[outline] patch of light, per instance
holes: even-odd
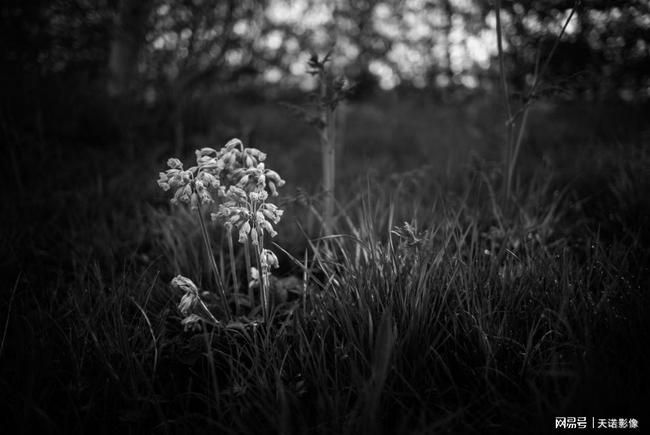
[[[445,74],[438,74],[435,79],[436,85],[439,87],[445,87],[449,85],[450,81],[449,77]]]
[[[451,2],[455,11],[467,13],[480,13],[479,6],[478,6],[475,1],[469,0],[451,0]]]
[[[302,26],[306,28],[313,28],[321,27],[330,22],[333,18],[332,10],[328,6],[326,1],[322,3],[317,3],[309,9],[305,11],[304,15],[299,20]]]
[[[278,0],[272,0],[266,10],[266,15],[269,20],[274,23],[296,23],[302,19],[308,6],[306,1]]]
[[[162,36],[158,36],[153,42],[153,45],[154,49],[158,50],[162,50],[164,48],[165,44],[165,40]]]
[[[454,73],[458,73],[463,71],[472,62],[468,62],[467,53],[464,46],[459,44],[452,44],[449,49],[450,53],[451,69]]]
[[[462,17],[455,15],[452,18],[451,28],[449,36],[450,43],[453,45],[457,45],[462,44],[466,37],[467,37],[467,33],[465,27],[465,23]]]
[[[577,14],[574,13],[567,25],[565,32],[569,35],[574,35],[580,31],[580,25]],[[571,10],[567,10],[562,16],[561,20],[564,25],[569,17]]]
[[[467,53],[472,60],[476,63],[482,68],[487,69],[490,63],[490,53],[488,48],[485,43],[486,41],[478,37],[474,36],[469,36],[466,41]]]
[[[276,67],[272,67],[267,69],[264,73],[264,80],[271,83],[277,83],[281,80],[283,75],[281,70]]]
[[[291,74],[297,77],[301,77],[307,75],[307,63],[309,59],[310,55],[304,52],[299,55],[295,61],[291,63],[290,67]]]
[[[192,30],[188,28],[186,28],[182,30],[180,34],[180,38],[183,40],[188,40],[191,38],[192,34]]]
[[[385,20],[390,18],[392,14],[390,7],[385,3],[381,3],[380,1],[374,8],[373,12],[376,18],[380,20]]]
[[[378,3],[373,10],[373,17],[372,21],[374,29],[381,35],[393,40],[397,39],[401,34],[399,24],[393,15],[389,6],[384,3]]]
[[[608,16],[606,12],[595,10],[588,10],[588,17],[589,21],[599,32],[604,30],[607,26]]]
[[[235,49],[237,50],[230,50],[225,54],[225,58],[227,63],[232,66],[239,65],[242,63],[243,57],[243,51],[239,49]]]
[[[635,17],[635,22],[638,26],[646,28],[650,28],[650,14],[639,14],[639,15]]]
[[[438,28],[442,29],[447,25],[448,19],[447,15],[441,9],[437,8],[426,14],[427,19],[430,24],[433,28]]]
[[[406,34],[406,38],[413,41],[416,41],[431,35],[431,31],[430,27],[426,24],[426,14],[418,13],[410,11],[404,14],[404,22],[406,23],[408,30]]]
[[[379,77],[379,84],[381,88],[385,90],[389,90],[393,88],[399,84],[399,79],[395,73],[392,68],[383,62],[376,60],[374,60],[369,63],[369,71]]]
[[[566,10],[566,11],[556,14],[553,18],[546,26],[547,29],[554,34],[559,35],[561,32],[570,14],[570,10]],[[566,33],[568,34],[575,33],[578,29],[578,23],[577,16],[574,14],[571,21],[567,26]]]
[[[522,22],[524,26],[532,33],[538,33],[542,31],[543,27],[541,22],[537,14],[533,13],[529,13],[523,17]]]
[[[477,78],[472,75],[469,75],[465,74],[461,76],[460,80],[463,85],[468,88],[473,88],[471,89],[478,87],[479,84]]]
[[[236,35],[241,36],[243,36],[247,34],[249,30],[249,25],[247,21],[248,20],[241,19],[236,22],[233,27],[233,31]]]
[[[501,10],[500,16],[503,29],[509,29],[512,23],[512,18],[510,14],[505,10]],[[496,30],[496,15],[493,9],[485,16],[485,22],[487,26],[491,29]]]
[[[265,42],[265,46],[271,50],[275,51],[279,49],[282,45],[283,41],[283,33],[278,30],[273,30],[266,35]]]
[[[413,78],[419,74],[424,74],[429,67],[431,60],[422,50],[422,46],[401,43],[396,45],[396,49],[398,50],[398,58],[403,63],[399,66]]]

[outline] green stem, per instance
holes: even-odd
[[[246,271],[248,295],[251,309],[254,305],[254,294],[253,290],[249,285],[252,280],[251,272],[252,262],[251,263],[250,247],[247,242],[244,246],[244,252]]]
[[[323,124],[320,129],[321,152],[323,179],[324,201],[324,230],[326,237],[333,233],[335,190],[335,163],[336,159],[335,140],[335,129],[334,116],[335,108],[330,108],[328,100],[328,95],[329,89],[328,76],[324,66],[319,75],[320,85],[320,89],[321,119]]]
[[[204,245],[206,249],[211,268],[221,297],[224,313],[229,321],[231,320],[231,315],[229,310],[226,296],[224,286],[219,273],[212,249],[205,222],[203,216],[200,204],[198,204],[197,207]]]
[[[211,319],[215,324],[219,324],[220,323],[214,316],[209,309],[205,304],[199,295],[197,298],[200,303],[202,307],[209,316]]]
[[[235,297],[235,314],[238,315],[240,311],[239,306],[239,299],[236,294],[239,292],[239,284],[237,274],[235,255],[232,237],[232,234],[228,230],[227,236],[230,260],[230,265],[232,273],[234,289]]]
[[[512,111],[510,103],[508,85],[506,77],[504,55],[502,39],[501,10],[501,0],[496,0],[495,10],[496,20],[497,45],[499,64],[501,84],[506,114],[506,149],[504,159],[505,166],[504,171],[504,195],[506,200],[510,199],[511,181],[509,177],[511,172],[512,160],[512,125],[510,121],[512,118]]]
[[[269,294],[268,271],[268,265],[262,263],[263,244],[262,235],[258,240],[258,244],[255,250],[256,257],[260,278],[260,288],[262,309],[264,322],[268,324],[269,316]],[[253,231],[257,231],[257,224],[253,229]]]

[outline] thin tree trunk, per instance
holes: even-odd
[[[153,0],[120,0],[115,20],[113,37],[110,46],[109,62],[108,66],[109,74],[107,85],[108,96],[124,96],[131,88],[136,70],[138,56],[143,43],[146,30],[146,22],[153,4]]]

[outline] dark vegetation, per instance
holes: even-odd
[[[183,62],[186,79],[146,75],[181,60],[140,47],[138,57],[146,59],[147,73],[106,71],[112,42],[112,15],[131,2],[73,2],[2,6],[3,50],[1,133],[6,146],[0,164],[3,187],[1,261],[0,427],[14,427],[25,433],[552,433],[555,416],[635,417],[644,425],[649,390],[650,176],[647,47],[638,54],[636,40],[647,40],[648,26],[623,26],[625,17],[644,17],[641,2],[587,2],[577,11],[586,29],[559,46],[539,96],[534,94],[510,197],[503,197],[504,116],[495,66],[479,74],[479,88],[417,86],[407,81],[391,91],[381,91],[372,77],[363,82],[369,62],[386,54],[368,49],[356,65],[361,90],[348,101],[337,164],[337,217],[333,238],[320,239],[321,175],[317,132],[281,103],[304,104],[306,93],[289,84],[265,85],[255,73],[285,62],[282,57],[250,51],[250,64],[204,71],[190,61]],[[168,285],[177,273],[190,277],[205,290],[213,287],[195,212],[172,206],[154,181],[169,156],[189,160],[195,147],[220,147],[233,136],[268,153],[269,164],[287,180],[278,202],[285,211],[273,248],[280,258],[279,276],[307,277],[308,295],[290,299],[291,315],[278,308],[272,322],[184,331],[177,305],[182,295]],[[527,88],[521,72],[534,70],[534,52],[554,38],[514,27],[506,32],[513,45],[506,54],[514,102]],[[574,2],[539,2],[526,7],[505,1],[504,10],[550,20],[545,11],[568,11]],[[178,10],[207,5],[211,2],[178,2],[175,20],[148,23],[151,35],[185,18]],[[624,16],[604,30],[587,18],[616,7]],[[228,259],[222,227],[211,225],[217,259]],[[254,3],[241,2],[230,14],[253,20]],[[619,37],[620,58],[612,58],[608,42]],[[145,100],[146,89],[153,86],[159,97],[153,104]],[[354,32],[360,45],[380,36]],[[591,82],[572,74],[585,71],[599,78]],[[248,42],[233,35],[232,47],[247,47]],[[346,11],[360,23],[363,9]],[[153,10],[167,2],[142,2]],[[215,15],[215,26],[228,15]]]

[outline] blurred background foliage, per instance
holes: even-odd
[[[0,7],[2,106],[2,123],[20,131],[17,135],[45,135],[48,128],[64,139],[107,143],[135,141],[136,132],[172,141],[181,149],[191,132],[214,128],[214,119],[199,115],[209,109],[218,116],[233,94],[255,99],[292,99],[315,86],[306,66],[311,53],[333,52],[333,70],[355,85],[352,99],[365,100],[383,90],[398,94],[415,90],[437,102],[457,102],[498,91],[494,3],[474,0],[327,0],[78,0],[34,1],[8,0]],[[575,12],[545,72],[544,83],[533,96],[596,101],[646,101],[650,95],[650,5],[645,1],[603,1],[540,0],[524,2],[502,1],[507,74],[512,97],[523,96],[534,79],[534,72],[547,57],[573,7]],[[222,130],[243,130],[225,115]]]

